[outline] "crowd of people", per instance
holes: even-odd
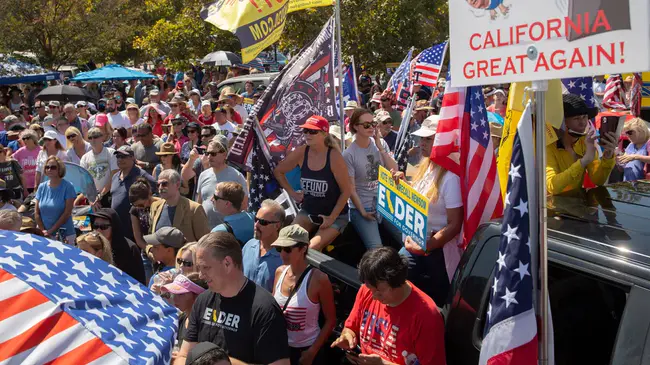
[[[247,82],[245,90],[216,89],[216,84],[193,71],[170,85],[167,76],[155,81],[131,81],[97,89],[96,85],[87,88],[98,93],[96,103],[43,101],[18,88],[0,88],[0,116],[0,228],[18,230],[64,241],[111,263],[168,300],[181,311],[174,364],[184,364],[206,356],[214,363],[323,364],[323,351],[330,346],[340,347],[358,364],[445,364],[444,327],[438,307],[444,304],[453,275],[462,254],[463,203],[460,178],[429,159],[439,120],[438,114],[445,87],[443,78],[428,99],[418,100],[409,121],[395,107],[395,97],[374,84],[367,88],[367,72],[362,74],[367,105],[348,102],[344,127],[315,114],[300,126],[305,143],[288,154],[272,171],[277,182],[301,208],[289,223],[283,206],[274,200],[265,200],[258,211],[248,211],[249,189],[246,172],[228,164],[227,155],[249,111],[242,100],[258,98],[262,90]],[[597,113],[576,95],[564,95],[565,128],[556,130],[558,141],[547,147],[547,184],[550,195],[581,187],[586,172],[594,184],[604,184],[617,165],[626,180],[645,179],[650,133],[646,122],[638,118],[626,124],[622,137],[612,133],[598,138],[588,121]],[[337,323],[332,284],[327,275],[307,263],[307,250],[324,250],[351,225],[366,251],[359,264],[360,281],[364,284],[339,338],[330,344],[330,337]],[[376,213],[379,165],[389,169],[396,181],[406,180],[429,200],[427,243],[422,247]],[[68,164],[77,164],[91,175],[98,195],[93,199],[77,193],[65,176]],[[411,175],[399,171],[395,157],[397,131],[406,122],[413,141],[408,151]],[[507,88],[485,89],[486,110],[505,116]],[[74,207],[91,205],[90,231],[79,235],[72,221]],[[296,168],[300,169],[300,190],[290,183],[286,175]],[[502,134],[499,124],[490,126],[496,149]],[[381,228],[400,249],[389,247]],[[340,138],[347,146],[342,152]]]

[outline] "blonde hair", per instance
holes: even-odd
[[[324,140],[325,145],[338,151],[341,152],[340,147],[340,139],[338,142],[337,140],[334,136],[326,132],[326,136]]]
[[[177,260],[182,257],[183,253],[187,250],[189,250],[192,254],[192,259],[194,263],[195,258],[196,248],[197,242],[191,242],[186,244],[178,250],[176,257]],[[176,269],[180,270],[181,268],[177,261],[176,265]]]
[[[436,202],[439,197],[439,189],[443,178],[447,172],[447,170],[431,161],[429,157],[423,157],[419,164],[417,171],[413,179],[414,183],[418,182],[425,178],[425,176],[430,168],[439,170],[436,177],[434,181],[430,186],[428,190],[424,195],[432,202]]]
[[[71,126],[67,128],[65,132],[65,136],[67,141],[67,147],[69,148],[73,147],[73,146],[72,142],[66,138],[71,135],[77,135],[77,136],[82,138],[83,140],[83,137],[81,133],[76,127]]]
[[[102,250],[101,259],[106,262],[110,264],[114,265],[112,248],[110,242],[100,233],[96,231],[92,231],[92,232],[82,235],[77,238],[77,243],[82,242],[82,241],[88,243],[95,251]]]
[[[639,133],[643,140],[647,142],[650,138],[650,131],[648,128],[648,123],[644,120],[640,118],[634,118],[629,121],[625,123],[624,132],[631,130],[635,130]]]

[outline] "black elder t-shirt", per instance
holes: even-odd
[[[191,342],[211,342],[225,349],[230,356],[247,363],[262,364],[268,364],[281,359],[289,358],[288,342],[285,319],[276,301],[266,290],[249,280],[241,292],[235,297],[227,298],[208,290],[198,296],[193,306],[186,334],[184,339]]]

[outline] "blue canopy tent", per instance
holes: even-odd
[[[39,82],[59,79],[61,75],[57,72],[49,72],[42,67],[18,60],[10,56],[0,54],[0,85],[10,85],[14,84]]]
[[[112,64],[95,70],[79,73],[78,75],[71,79],[72,81],[91,82],[98,82],[112,80],[123,80],[146,79],[153,79],[157,77],[147,73],[134,70],[118,64]]]

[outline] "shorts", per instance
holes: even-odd
[[[338,233],[343,233],[346,227],[349,222],[349,214],[350,213],[346,212],[340,214],[331,226],[330,228],[333,228],[340,232]],[[297,219],[297,216],[304,216],[308,218],[309,213],[307,212],[303,209],[301,209],[298,213],[296,217]]]

